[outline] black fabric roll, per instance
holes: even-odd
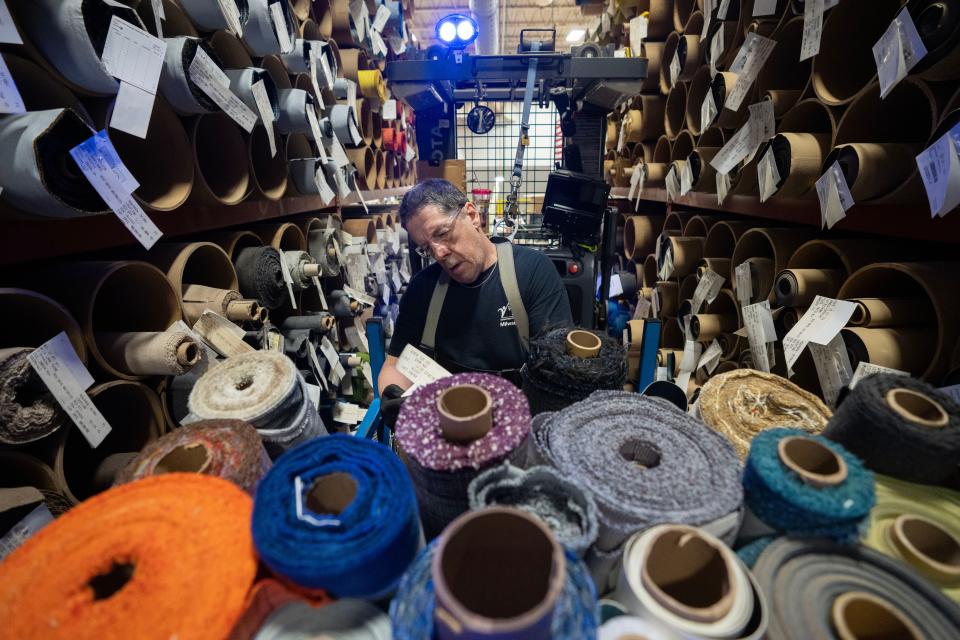
[[[863,460],[867,467],[876,472],[902,480],[926,484],[945,485],[956,471],[960,456],[960,406],[950,398],[929,385],[917,379],[887,374],[878,374],[862,379],[839,406],[821,434],[842,444],[851,452]],[[893,409],[888,400],[888,393],[895,389],[903,389],[925,397],[938,404],[946,414],[946,421],[940,426],[928,426],[908,419]],[[934,405],[918,405],[919,416],[944,417],[938,411],[924,412]]]
[[[18,445],[35,441],[47,436],[61,427],[66,417],[59,405],[30,364],[27,358],[34,349],[26,348],[0,349],[0,443]]]
[[[272,310],[280,308],[284,304],[286,292],[281,263],[282,257],[278,250],[271,247],[248,247],[239,250],[235,260],[240,292],[245,298],[254,298],[263,306]]]
[[[571,329],[567,327],[549,328],[530,340],[530,352],[523,370],[523,391],[530,403],[531,415],[549,411],[558,411],[574,403],[584,399],[597,390],[622,390],[627,373],[627,361],[625,349],[620,342],[601,334],[597,334],[601,341],[600,353],[594,358],[585,358],[569,355],[566,350],[566,338]]]
[[[832,604],[841,595],[852,592],[863,592],[887,602],[894,607],[920,631],[920,637],[931,640],[956,638],[960,622],[960,608],[933,586],[908,567],[865,547],[839,545],[828,541],[781,538],[766,547],[752,570],[768,602],[769,616],[768,637],[784,640],[837,637],[831,617]]]

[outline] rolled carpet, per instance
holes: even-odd
[[[211,368],[199,378],[189,396],[188,405],[190,412],[201,419],[234,419],[249,422],[257,429],[269,454],[274,458],[296,445],[326,433],[326,429],[316,409],[310,400],[305,381],[293,362],[281,353],[273,351],[257,351],[232,357]]]
[[[200,361],[201,355],[200,346],[193,336],[183,331],[166,331],[164,332],[132,332],[114,333],[98,332],[95,337],[104,357],[118,370],[137,376],[167,375],[183,375]]]
[[[32,442],[48,436],[56,431],[64,424],[66,417],[59,404],[54,398],[27,359],[33,349],[29,348],[0,349],[0,443],[16,445]]]
[[[530,430],[530,418],[527,400],[519,390],[506,380],[489,374],[472,373],[450,376],[420,387],[403,403],[395,428],[395,435],[415,488],[425,535],[429,540],[440,533],[447,524],[469,508],[468,485],[482,471],[522,452],[521,446]],[[469,433],[463,438],[448,430],[441,418],[440,402],[450,393],[459,393],[463,390],[464,405],[469,413],[473,411],[471,403],[476,400],[477,414],[486,416],[486,429]]]
[[[421,537],[413,488],[402,464],[389,448],[379,443],[342,434],[337,434],[306,443],[278,458],[257,489],[253,514],[253,538],[261,559],[275,573],[301,586],[324,589],[339,597],[363,597],[375,599],[391,592],[419,550]]]
[[[178,638],[217,639],[226,637],[241,611],[258,567],[248,526],[252,504],[250,497],[232,484],[221,479],[190,474],[169,474],[113,488],[80,504],[38,532],[0,564],[0,617],[4,622],[1,636],[9,638]]]
[[[744,495],[747,511],[739,536],[739,542],[751,542],[738,552],[748,565],[752,565],[764,546],[779,535],[827,538],[842,544],[855,544],[875,501],[873,473],[866,469],[861,461],[842,446],[823,437],[811,435],[797,429],[771,429],[758,434],[752,443],[743,474]]]
[[[846,628],[849,637],[910,637],[940,640],[955,638],[960,624],[960,608],[911,569],[879,553],[861,546],[846,546],[823,540],[780,538],[769,545],[759,557],[752,571],[766,598],[770,612],[769,637],[782,639],[835,638],[838,623]],[[879,628],[869,629],[871,622],[883,623]]]
[[[862,538],[863,544],[914,568],[956,602],[960,602],[960,517],[960,493],[947,489],[904,482],[878,474],[876,478],[876,504],[870,514],[869,526]]]
[[[197,473],[219,477],[232,482],[248,493],[252,495],[259,481],[270,467],[271,463],[255,427],[241,420],[224,419],[220,420],[204,420],[178,428],[146,446],[117,476],[115,484],[124,484],[146,477],[177,472]]]
[[[740,369],[716,375],[708,380],[701,389],[697,405],[698,415],[705,424],[724,436],[732,443],[741,460],[746,459],[754,437],[766,429],[781,427],[799,429],[812,434],[820,433],[833,413],[820,399],[782,377],[750,369]]]
[[[529,356],[523,370],[523,390],[529,401],[532,415],[547,411],[557,411],[588,396],[594,391],[602,389],[621,390],[627,375],[627,356],[623,345],[618,341],[603,335],[564,327],[548,329],[530,340]],[[593,342],[594,351],[588,352],[577,350],[577,336],[581,336],[580,340]]]
[[[359,599],[342,599],[318,608],[303,602],[292,602],[284,605],[274,612],[255,636],[253,640],[314,640],[318,638],[325,640],[391,640],[390,618],[374,605]]]
[[[873,471],[902,480],[927,484],[944,484],[956,473],[960,452],[960,406],[946,395],[917,379],[887,374],[876,374],[860,381],[839,407],[823,432],[824,436],[842,444],[861,459]]]
[[[245,298],[254,298],[263,306],[273,310],[280,308],[287,301],[281,262],[282,257],[279,251],[271,247],[247,247],[239,250],[236,255],[234,262],[239,283],[240,291]]]
[[[431,571],[434,556],[439,541],[435,541],[421,552],[404,576],[390,605],[390,615],[393,640],[432,640],[436,637],[434,620],[436,599]],[[595,587],[583,562],[574,552],[567,550],[565,554],[566,568],[566,579],[554,610],[551,626],[552,638],[568,640],[595,638],[599,618]]]
[[[506,463],[500,466],[489,469],[475,478],[468,487],[468,496],[471,509],[476,510],[495,505],[514,507],[533,514],[549,526],[561,544],[582,556],[595,541],[598,531],[596,503],[590,493],[573,483],[566,480],[551,467],[539,466],[524,470]]]

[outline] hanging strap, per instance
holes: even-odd
[[[500,279],[504,292],[511,307],[519,334],[522,347],[525,355],[529,352],[529,320],[521,296],[514,262],[513,247],[510,242],[498,242],[496,246],[500,272]]]
[[[436,333],[440,316],[445,298],[449,287],[449,276],[442,271],[434,288],[428,308],[421,340],[421,345],[432,352],[436,352]]]

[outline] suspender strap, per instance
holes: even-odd
[[[428,308],[421,340],[421,345],[427,349],[435,352],[436,346],[436,334],[441,311],[449,286],[449,277],[445,272],[441,272],[432,294]]]
[[[501,284],[514,316],[521,343],[525,354],[529,352],[529,320],[520,293],[514,261],[513,248],[511,242],[501,242],[496,244],[500,273]]]

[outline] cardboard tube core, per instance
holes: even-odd
[[[207,447],[201,443],[198,442],[175,447],[158,461],[154,470],[155,475],[180,472],[193,473],[204,473],[210,463],[210,453]]]
[[[774,290],[777,306],[804,307],[809,307],[817,295],[834,298],[844,282],[846,271],[839,269],[791,269],[780,272],[776,279]]]
[[[196,342],[185,342],[178,346],[176,352],[177,360],[180,365],[192,367],[200,360],[200,351]]]
[[[835,600],[831,609],[831,618],[835,629],[841,640],[864,640],[882,638],[892,638],[918,640],[923,637],[919,630],[891,603],[865,592],[848,592],[840,596]]]
[[[696,529],[678,526],[668,528],[651,543],[642,569],[641,580],[652,596],[664,607],[683,618],[700,622],[716,622],[730,612],[736,595],[732,575],[735,570],[720,548],[700,534]]]
[[[894,522],[890,530],[891,540],[912,565],[925,575],[943,581],[952,581],[960,577],[960,541],[948,531],[932,520],[912,515],[901,515]]]
[[[915,391],[904,388],[895,388],[888,391],[885,397],[885,401],[892,410],[904,419],[915,424],[929,428],[942,428],[947,426],[949,422],[948,415],[941,405],[935,399]]]
[[[486,435],[492,427],[492,400],[488,392],[479,386],[468,383],[451,387],[443,391],[437,399],[437,408],[439,412],[441,431],[446,439],[456,442],[466,442],[478,439]]]
[[[857,298],[852,300],[857,305],[850,319],[850,326],[877,328],[881,327],[904,326],[919,324],[934,324],[935,319],[929,316],[921,298]]]
[[[566,337],[566,350],[569,355],[581,358],[590,358],[597,357],[601,349],[602,343],[599,337],[592,332],[581,330],[576,330],[568,333]]]
[[[340,515],[355,499],[358,487],[356,480],[348,473],[342,471],[323,475],[315,479],[306,493],[305,506],[311,511],[318,514],[325,514]]]
[[[737,330],[739,323],[736,315],[708,314],[698,314],[692,316],[690,322],[691,331],[696,341],[709,342],[718,337],[724,333],[731,333]]]
[[[253,321],[259,319],[261,308],[256,300],[248,299],[238,299],[228,302],[227,307],[227,318],[232,321]]]
[[[782,463],[800,476],[804,483],[818,488],[822,488],[839,485],[846,480],[848,473],[846,462],[830,448],[813,439],[795,436],[785,438],[778,443],[778,455]]]

